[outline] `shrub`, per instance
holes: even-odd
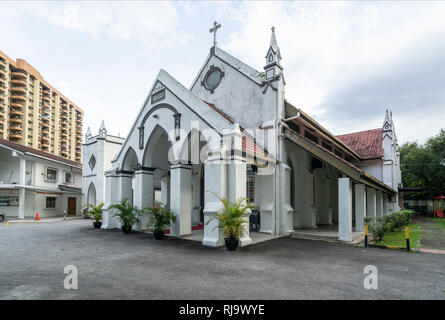
[[[372,236],[373,236],[374,240],[378,241],[382,239],[385,233],[394,231],[410,223],[411,218],[414,214],[414,210],[401,210],[403,211],[396,212],[390,215],[385,216],[380,218],[376,218],[366,217],[364,222],[368,225],[368,229]]]
[[[387,231],[387,229],[384,224],[383,224],[379,221],[376,222],[369,225],[368,224],[368,229],[372,236],[375,241],[377,241],[382,240],[382,239]]]

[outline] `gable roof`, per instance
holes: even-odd
[[[259,85],[263,85],[263,79],[260,72],[251,67],[218,47],[212,47],[210,53],[205,60],[205,61],[197,74],[190,87],[190,90],[192,90],[203,71],[208,62],[213,55],[230,66],[254,82]]]
[[[384,153],[382,145],[383,133],[382,129],[381,128],[375,129],[357,132],[341,135],[335,136],[342,141],[350,147],[356,152],[364,159],[371,159],[382,158]]]
[[[2,145],[11,149],[30,155],[47,158],[50,160],[54,160],[68,165],[73,166],[80,168],[82,164],[53,154],[33,148],[16,143],[5,139],[0,139],[0,146]]]

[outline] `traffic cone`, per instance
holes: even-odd
[[[39,220],[40,220],[38,212],[37,211],[35,219],[36,221]]]

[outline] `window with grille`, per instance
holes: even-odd
[[[246,197],[248,198],[248,202],[254,202],[255,181],[255,174],[253,170],[251,165],[248,165],[247,167],[246,178]]]
[[[55,208],[56,206],[56,197],[46,197],[46,208],[50,209],[51,208]]]

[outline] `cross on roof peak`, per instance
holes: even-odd
[[[217,31],[221,26],[221,24],[220,24],[215,21],[214,22],[214,26],[209,31],[211,34],[212,32],[214,37],[213,46],[216,47],[216,35]]]

